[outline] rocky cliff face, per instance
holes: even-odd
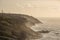
[[[40,38],[41,36],[41,34],[37,32],[35,32],[35,31],[31,29],[31,27],[37,24],[40,24],[41,22],[35,18],[34,17],[22,14],[11,14],[7,13],[9,14],[4,13],[0,13],[0,40],[26,40],[30,38]]]

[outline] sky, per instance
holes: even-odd
[[[2,9],[4,13],[17,13],[30,15],[36,17],[59,17],[60,19],[60,0],[0,0],[0,12],[2,12]]]

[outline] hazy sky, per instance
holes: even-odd
[[[2,8],[4,12],[11,13],[18,13],[31,15],[37,17],[60,17],[60,0],[0,0],[0,11],[1,13]]]

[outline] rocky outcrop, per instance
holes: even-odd
[[[41,23],[40,21],[35,18],[34,17],[22,14],[11,14],[7,13],[9,14],[4,13],[0,13],[0,40],[25,40],[29,38],[36,38],[41,37],[40,33],[33,31],[30,27],[34,26],[33,25]]]

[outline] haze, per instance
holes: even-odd
[[[18,13],[30,15],[36,17],[59,17],[60,19],[60,0],[0,0],[0,11],[1,13],[3,9],[3,12],[8,13]]]

